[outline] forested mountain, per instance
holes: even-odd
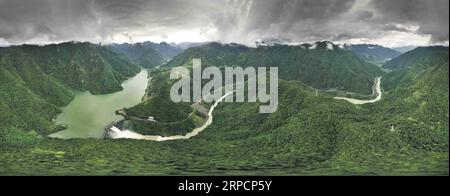
[[[110,49],[115,51],[116,52],[124,55],[134,62],[135,63],[142,67],[146,68],[150,68],[162,65],[165,61],[162,55],[151,47],[142,43],[131,44],[125,43],[123,44],[113,44],[109,46]]]
[[[358,45],[353,45],[345,46],[350,49],[357,55],[361,58],[369,62],[376,64],[382,64],[392,59],[401,55],[402,53],[395,50],[378,45],[364,44],[356,44]]]
[[[59,111],[56,106],[63,106],[69,103],[73,98],[72,90],[83,91],[89,91],[94,94],[115,92],[122,89],[121,83],[127,78],[136,74],[140,69],[125,58],[103,47],[87,43],[63,43],[44,46],[26,45],[3,48],[0,51],[0,73],[2,82],[0,86],[0,98],[2,101],[0,107],[0,112],[8,115],[1,115],[1,121],[3,126],[13,125],[28,130],[34,130],[42,132],[50,132],[51,121]]]
[[[45,77],[45,75],[37,73],[32,73],[36,75],[36,80],[27,82],[28,79],[23,79],[13,70],[8,70],[8,68],[1,64],[0,69],[0,100],[0,111],[2,114],[0,117],[1,127],[6,128],[5,132],[14,127],[20,128],[22,130],[27,132],[33,130],[41,134],[53,133],[54,126],[51,119],[55,118],[60,111],[57,107],[57,105],[61,106],[68,103],[73,97],[72,92],[58,84],[55,80]]]
[[[391,125],[393,130],[401,130],[402,136],[407,141],[414,147],[427,148],[434,148],[448,152],[449,126],[449,54],[448,47],[428,47],[426,48],[418,48],[397,58],[400,59],[407,59],[417,54],[426,55],[414,60],[401,61],[394,59],[393,62],[407,62],[404,68],[397,69],[384,76],[382,82],[386,95],[380,106],[374,109],[381,111],[383,114],[380,119],[387,124]]]
[[[400,69],[414,66],[418,61],[426,60],[423,58],[427,58],[431,59],[435,58],[436,55],[438,59],[439,57],[443,55],[447,54],[448,57],[448,47],[440,46],[432,46],[430,47],[420,47],[406,53],[396,58],[395,58],[383,65],[383,68],[388,69]]]
[[[179,55],[175,57],[164,66],[169,67],[180,66],[188,63],[194,58],[201,58],[203,66],[229,66],[233,65],[246,67],[247,66],[275,66],[279,67],[279,74],[280,78],[288,80],[298,80],[315,88],[322,89],[335,89],[349,91],[364,94],[370,94],[374,78],[382,73],[379,68],[360,59],[351,51],[340,48],[330,42],[318,42],[312,45],[307,44],[298,46],[279,45],[271,46],[260,46],[256,48],[252,48],[237,44],[228,44],[212,43],[197,47],[189,48]]]
[[[153,49],[159,53],[163,57],[165,61],[167,61],[169,60],[183,51],[183,49],[177,46],[174,46],[169,44],[165,42],[157,43],[147,41],[142,43],[144,46],[149,47]]]

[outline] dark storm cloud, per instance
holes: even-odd
[[[133,41],[133,36],[152,35],[170,39],[170,33],[182,30],[201,29],[201,33],[212,39],[220,40],[226,42],[238,42],[249,43],[259,40],[286,40],[294,42],[317,40],[343,41],[353,39],[374,39],[389,35],[393,32],[399,32],[426,35],[430,35],[432,42],[448,41],[448,30],[449,0],[443,0],[213,0],[126,0],[0,0],[0,39],[12,43],[22,43],[32,40],[38,40],[51,42],[56,41],[78,40],[101,41],[105,39],[113,40],[117,35]],[[418,27],[417,31],[410,29],[410,25]]]
[[[154,28],[178,26],[183,26],[188,28],[198,24],[205,18],[200,14],[192,11],[196,9],[202,11],[208,7],[208,3],[193,2],[178,0],[158,0],[154,1],[134,0],[40,0],[33,1],[24,0],[0,0],[0,37],[11,42],[23,42],[35,38],[41,37],[49,39],[51,41],[79,39],[81,40],[91,39],[97,37],[107,37],[116,34],[124,35],[129,31],[145,28]],[[165,32],[158,32],[159,35]]]
[[[272,36],[286,38],[301,41],[315,39],[339,40],[357,38],[375,39],[381,36],[386,36],[393,32],[414,33],[431,36],[430,43],[448,41],[449,17],[449,0],[372,0],[365,4],[352,0],[290,0],[272,1],[268,1],[254,1],[249,14],[247,26],[244,32],[249,32],[257,35],[254,37],[268,37]],[[416,32],[407,27],[415,26],[419,28]],[[357,3],[361,3],[358,7]]]
[[[253,5],[250,10],[249,20],[251,21],[250,29],[265,29],[269,28],[269,25],[279,25],[281,31],[288,30],[294,24],[300,23],[306,20],[311,20],[319,23],[326,22],[330,19],[348,11],[352,6],[356,0],[300,0],[302,1],[294,0],[279,0],[273,1],[253,1]]]
[[[371,3],[376,10],[379,11],[382,16],[382,20],[388,22],[393,22],[402,24],[414,24],[419,26],[418,33],[429,35],[431,35],[433,42],[445,41],[449,40],[449,0],[373,0]]]
[[[347,13],[355,3],[355,0],[263,0],[247,1],[241,5],[247,9],[231,16],[225,14],[226,20],[222,17],[213,22],[219,30],[219,39],[228,41],[237,40],[243,42],[250,40],[254,41],[261,40],[282,40],[307,41],[321,39],[330,39],[337,36],[337,33],[333,33],[332,29],[325,29],[336,19],[341,18],[341,15]],[[234,20],[237,15],[238,21]]]
[[[88,29],[84,29],[85,24],[89,23],[94,16],[89,2],[84,4],[72,1],[57,1],[53,0],[31,1],[18,0],[10,1],[0,0],[0,37],[7,40],[18,41],[23,41],[38,36],[45,36],[51,39],[58,37],[70,39],[72,37],[76,34],[90,33]]]

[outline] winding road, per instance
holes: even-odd
[[[375,86],[374,94],[377,97],[371,100],[362,100],[349,98],[343,97],[333,97],[336,99],[341,100],[345,100],[351,103],[356,105],[360,105],[370,103],[374,103],[380,101],[382,97],[381,84],[381,77],[377,77],[375,80],[375,82],[374,86]]]

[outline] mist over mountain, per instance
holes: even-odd
[[[189,48],[194,47],[205,45],[211,42],[183,42],[181,43],[171,43],[172,46],[181,48],[181,49],[185,50]]]
[[[180,47],[171,45],[165,42],[157,43],[147,41],[142,43],[144,46],[149,47],[155,50],[161,54],[165,61],[167,61],[169,60],[183,51],[184,50]]]
[[[416,48],[418,47],[416,46],[406,46],[402,47],[397,47],[391,48],[402,53],[406,53],[407,52],[415,49]]]
[[[401,55],[402,53],[392,49],[377,45],[365,44],[359,44],[357,45],[352,45],[346,46],[349,48],[357,55],[361,58],[369,62],[372,62],[376,64],[383,64],[388,61],[392,59]]]

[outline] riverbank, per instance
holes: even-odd
[[[357,105],[361,105],[369,103],[374,103],[380,101],[382,97],[381,84],[381,78],[383,77],[377,77],[375,80],[374,89],[373,94],[377,96],[374,99],[370,100],[363,100],[350,98],[344,97],[334,97],[334,99],[341,100],[345,100],[353,104]]]

